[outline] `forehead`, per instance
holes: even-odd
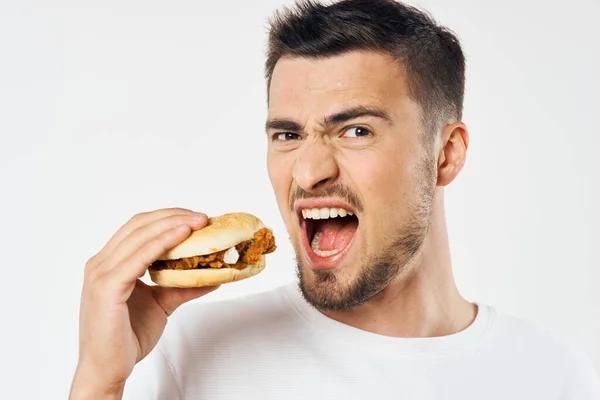
[[[329,112],[336,108],[351,104],[376,106],[382,108],[388,108],[408,99],[405,81],[405,74],[398,61],[382,54],[368,51],[355,51],[325,58],[284,57],[279,60],[274,68],[269,91],[269,115],[297,113],[301,110],[320,112]]]

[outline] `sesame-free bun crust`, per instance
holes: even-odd
[[[264,254],[262,255],[258,264],[250,265],[243,269],[239,270],[232,268],[206,268],[183,270],[172,270],[168,269],[158,270],[149,270],[150,276],[152,281],[162,287],[174,287],[183,288],[200,287],[218,285],[248,278],[261,272],[264,268],[266,262]]]
[[[199,230],[195,231],[183,242],[163,254],[158,260],[173,260],[188,257],[205,255],[217,252],[234,246],[241,242],[252,239],[255,232],[265,227],[261,220],[253,215],[246,213],[229,213],[216,217],[210,218],[207,226]]]

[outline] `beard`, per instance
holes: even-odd
[[[316,308],[323,311],[344,311],[361,305],[367,302],[387,287],[399,276],[405,272],[413,259],[418,255],[428,233],[433,205],[434,193],[437,177],[437,172],[433,157],[425,157],[417,167],[415,174],[418,180],[417,195],[410,207],[409,218],[403,225],[396,229],[388,236],[389,245],[376,255],[362,257],[360,261],[362,266],[357,275],[349,282],[342,282],[338,275],[333,271],[312,270],[313,279],[309,279],[305,272],[307,268],[303,267],[298,257],[297,264],[297,273],[300,291],[307,302]]]

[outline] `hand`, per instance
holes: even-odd
[[[167,318],[181,304],[215,290],[215,287],[184,289],[149,286],[140,281],[149,265],[167,250],[184,241],[192,231],[200,229],[207,225],[208,216],[183,209],[164,209],[135,216],[114,235],[101,251],[87,262],[85,270],[80,312],[79,360],[71,392],[71,398],[75,398],[84,392],[93,393],[98,398],[120,398],[125,383],[136,363],[143,359],[156,345],[167,323]]]

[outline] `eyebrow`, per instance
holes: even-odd
[[[391,122],[391,119],[388,114],[379,108],[362,106],[357,106],[326,116],[320,123],[320,125],[326,128],[360,117],[364,117],[366,116],[379,118],[387,122]],[[265,129],[267,132],[272,129],[283,130],[293,132],[300,132],[303,128],[299,123],[293,120],[287,119],[274,118],[266,122]]]

